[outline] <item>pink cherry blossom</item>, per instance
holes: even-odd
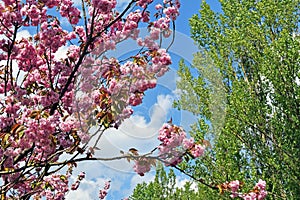
[[[105,181],[105,185],[104,188],[99,190],[99,197],[100,199],[104,199],[106,196],[110,187],[110,182],[112,181]]]
[[[135,165],[133,167],[134,171],[140,175],[140,176],[144,176],[145,173],[149,172],[151,168],[151,164],[148,159],[144,158],[140,158],[142,159],[135,160]]]
[[[232,181],[228,184],[230,188],[232,193],[231,196],[233,198],[239,196],[237,195],[237,191],[238,191],[240,186],[240,182],[237,180],[233,181]]]
[[[110,188],[110,181],[106,181],[105,184],[104,189],[107,190]]]
[[[260,200],[262,200],[266,198],[268,193],[268,192],[264,190],[260,190],[259,194],[257,195],[257,199]]]
[[[205,150],[205,146],[197,144],[191,149],[191,154],[196,158],[202,156]]]
[[[257,187],[261,190],[265,190],[266,184],[266,182],[260,179],[259,179],[258,183],[256,184],[256,188]]]
[[[239,190],[242,186],[241,182],[237,180],[222,184],[221,185],[224,189],[231,192],[230,198],[241,198],[245,200],[261,200],[265,199],[267,195],[267,191],[265,190],[266,184],[266,182],[260,179],[258,183],[255,185],[254,189],[247,193],[243,193],[239,192]]]
[[[191,149],[194,145],[194,138],[190,138],[190,139],[185,138],[183,141],[183,147],[186,149]]]
[[[16,199],[21,199],[28,194],[28,198],[57,199],[64,199],[67,191],[78,189],[85,175],[81,172],[71,184],[72,167],[77,165],[76,159],[85,160],[93,158],[91,139],[102,134],[91,134],[91,127],[99,126],[101,131],[112,128],[118,128],[122,122],[133,114],[133,107],[141,104],[147,90],[156,87],[158,77],[163,76],[167,72],[172,61],[168,52],[160,47],[159,40],[169,36],[171,32],[170,24],[178,15],[179,1],[171,0],[156,6],[156,12],[162,12],[157,18],[153,18],[151,7],[153,0],[139,0],[133,3],[131,8],[125,14],[116,10],[117,0],[101,0],[83,1],[84,9],[77,7],[72,0],[49,0],[33,1],[5,0],[0,3],[0,35],[0,61],[6,64],[1,67],[0,92],[1,96],[0,105],[0,128],[1,140],[0,157],[2,182],[1,191],[8,190],[4,194],[6,199],[9,194],[14,194]],[[192,147],[183,148],[182,143],[186,137],[185,131],[172,125],[169,131],[169,136],[163,139],[165,143],[160,146],[160,157],[170,165],[177,165]],[[117,48],[117,44],[130,38],[143,47],[140,51],[129,56],[126,62],[112,56],[107,57],[106,52]],[[141,175],[149,171],[152,166],[146,158],[136,160],[134,170]],[[142,38],[138,27],[149,27],[148,34]],[[109,183],[99,193],[100,198],[104,198],[109,188]],[[67,166],[68,170],[66,175],[56,170]],[[29,32],[30,36],[21,36],[20,30]],[[62,155],[71,158],[68,160],[62,159]]]
[[[173,19],[171,20],[176,20],[177,16],[179,15],[178,8],[175,7],[175,6],[172,6],[165,8],[163,12],[164,12],[164,13],[167,17]]]
[[[256,193],[252,192],[249,193],[242,197],[244,200],[256,200],[257,198],[255,197],[257,197]]]
[[[155,7],[155,9],[159,10],[160,9],[164,7],[160,4],[157,4]]]
[[[197,158],[203,155],[205,150],[205,146],[198,144],[195,143],[193,138],[187,139],[187,135],[186,134],[182,128],[172,124],[168,123],[165,123],[159,131],[158,139],[162,142],[158,147],[160,158],[164,160],[166,166],[174,166],[182,162],[184,156],[187,156],[187,152],[190,152],[193,157],[193,158]]]
[[[106,197],[107,193],[107,191],[105,190],[100,190],[99,193],[99,197],[100,199],[104,199]]]

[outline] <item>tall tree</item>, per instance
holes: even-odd
[[[200,193],[195,191],[191,188],[192,183],[191,182],[187,182],[182,186],[184,187],[180,188],[176,187],[176,177],[174,172],[171,168],[168,174],[167,174],[162,165],[158,165],[156,172],[155,180],[147,184],[146,183],[138,184],[136,188],[134,189],[133,193],[129,198],[129,199],[134,200],[141,200],[139,199],[147,200],[151,200],[174,199],[179,199],[183,200],[194,199],[196,200],[201,198],[199,198]]]
[[[191,69],[182,62],[178,73],[181,78],[177,85],[181,92],[181,99],[174,104],[179,108],[191,111],[198,116],[198,122],[192,126],[191,134],[196,140],[209,139],[212,145],[211,149],[205,152],[205,156],[194,162],[181,163],[180,168],[191,175],[195,180],[203,180],[211,185],[218,185],[223,193],[224,189],[220,183],[239,179],[243,182],[242,192],[248,192],[259,178],[267,181],[268,199],[298,199],[300,192],[300,142],[300,99],[299,78],[300,72],[299,51],[300,47],[299,28],[299,0],[288,1],[264,0],[246,0],[242,1],[228,0],[220,0],[222,12],[218,13],[212,11],[208,4],[203,2],[198,15],[194,15],[190,20],[192,36],[202,51],[196,55]],[[220,199],[216,192],[213,196],[209,188],[202,185],[198,189],[207,194],[207,199]]]

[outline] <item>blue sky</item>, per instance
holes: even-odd
[[[190,123],[196,120],[190,113],[173,109],[172,104],[176,96],[176,73],[178,62],[182,57],[187,63],[191,63],[193,54],[198,50],[189,37],[190,33],[190,28],[188,23],[188,19],[199,10],[201,1],[188,0],[182,2],[179,19],[176,22],[176,39],[174,44],[170,49],[173,61],[170,71],[163,77],[159,79],[157,88],[147,91],[142,105],[135,108],[135,113],[130,119],[126,120],[119,130],[111,130],[106,133],[99,144],[100,151],[95,155],[101,157],[106,157],[119,155],[119,150],[126,151],[133,146],[143,153],[150,151],[158,144],[157,137],[157,129],[172,116],[174,123],[181,125],[188,130]],[[130,195],[137,183],[153,180],[155,173],[155,168],[143,177],[141,177],[134,172],[131,164],[124,160],[120,161],[106,162],[90,162],[80,163],[78,168],[74,172],[75,175],[81,171],[86,171],[86,179],[84,179],[78,191],[68,193],[68,199],[97,199],[99,188],[103,187],[105,180],[111,180],[111,188],[106,199],[121,199]],[[128,41],[118,46],[116,51],[110,52],[112,56],[121,57],[128,54],[128,45],[134,50],[134,43]],[[220,7],[217,0],[212,0],[208,2],[214,10],[220,11]],[[181,186],[187,181],[186,177],[177,175],[177,185]],[[168,39],[165,44],[168,46]]]

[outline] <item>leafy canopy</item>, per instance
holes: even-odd
[[[299,26],[299,0],[287,1],[265,0],[246,0],[242,1],[226,0],[220,0],[222,13],[215,13],[207,3],[203,2],[198,15],[194,15],[190,20],[192,37],[202,50],[195,55],[193,64],[190,68],[181,61],[178,73],[181,79],[177,84],[182,93],[179,101],[175,102],[175,107],[190,111],[198,117],[198,122],[192,126],[191,134],[196,140],[209,139],[213,149],[206,151],[205,156],[194,162],[187,162],[180,165],[181,169],[190,174],[197,180],[201,179],[212,185],[218,185],[227,181],[238,180],[243,182],[242,192],[247,192],[252,189],[253,184],[260,179],[267,181],[268,199],[298,199],[300,192],[300,171],[299,167],[300,147],[300,101],[299,78],[300,68],[299,51],[300,47]],[[211,189],[200,184],[199,191],[207,195],[205,199],[214,199],[227,198],[226,194],[221,196],[211,192]]]

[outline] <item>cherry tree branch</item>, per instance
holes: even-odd
[[[59,100],[57,101],[60,101],[64,95],[67,91],[75,76],[85,57],[88,53],[88,49],[89,47],[94,41],[97,38],[111,26],[123,17],[130,8],[136,1],[137,0],[132,0],[119,16],[112,21],[101,31],[96,34],[97,35],[93,37],[92,35],[92,31],[91,32],[87,38],[87,40],[84,46],[81,54],[76,64],[67,81],[59,96]],[[58,102],[57,102],[53,104],[50,111],[50,115],[53,115],[59,104],[59,102]],[[92,28],[94,27],[91,27],[91,30],[94,30]]]

